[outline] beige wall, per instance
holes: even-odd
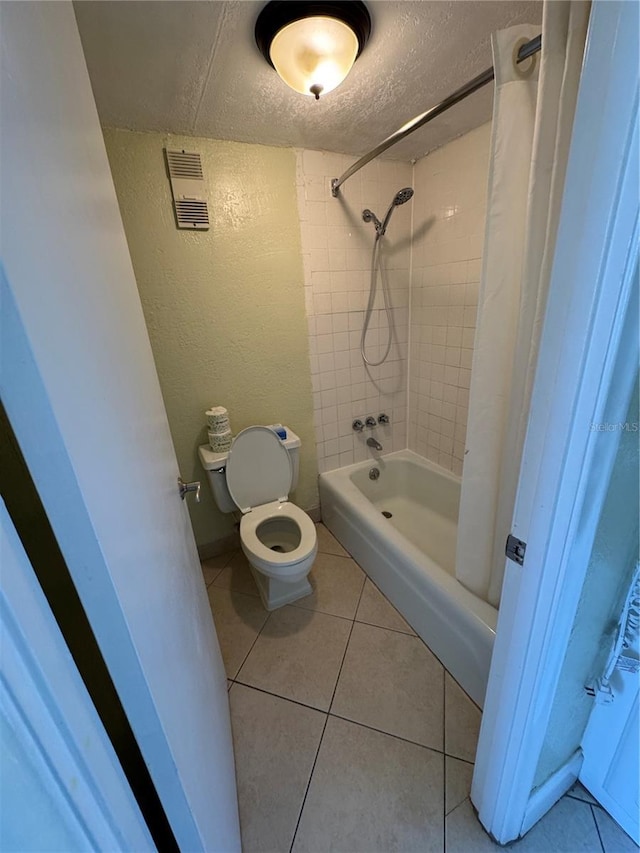
[[[198,545],[204,546],[232,532],[234,519],[216,510],[196,448],[207,439],[203,411],[213,404],[228,407],[234,433],[251,424],[281,422],[290,426],[302,439],[300,481],[293,500],[305,509],[318,505],[312,395],[299,223],[296,199],[296,162],[293,150],[254,145],[107,129],[105,135],[106,145],[182,477],[204,481],[202,503],[190,502],[189,508]],[[176,230],[162,148],[183,148],[201,152],[209,202],[211,227],[207,232]]]
[[[463,461],[484,232],[491,128],[490,122],[438,149],[414,165],[415,186],[412,254],[409,390],[409,448],[460,475]]]

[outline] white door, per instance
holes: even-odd
[[[177,465],[71,2],[2,3],[2,66],[0,192],[0,281],[2,304],[1,390],[5,408],[180,848],[232,851],[240,848],[233,756],[225,675],[186,508],[177,493]]]
[[[618,446],[591,424],[624,422],[637,376],[638,354],[638,303],[637,280],[640,212],[638,162],[638,5],[624,2],[593,2],[555,253],[511,532],[525,544],[524,565],[508,559],[471,792],[481,823],[496,841],[505,845],[528,831],[570,787],[578,776],[582,760],[580,742],[566,741],[574,752],[546,781],[536,786],[536,772],[545,741],[557,688]]]
[[[3,572],[0,593],[0,744],[2,768],[0,775],[0,850],[124,850],[151,851],[155,847],[110,742],[62,636],[4,504],[0,498],[0,564]]]
[[[614,649],[605,676],[606,680],[596,694],[596,698],[582,742],[584,759],[579,778],[585,786],[634,840],[639,845],[639,815],[640,811],[639,792],[640,746],[639,740],[640,724],[640,675],[637,670],[637,663],[640,658],[640,637],[638,631],[640,584],[637,567],[635,581],[621,619],[627,644]]]

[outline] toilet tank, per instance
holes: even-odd
[[[226,465],[228,453],[214,453],[208,444],[198,447],[198,452],[201,463],[207,474],[216,504],[222,512],[228,513],[239,510],[228,491],[226,480]],[[288,452],[292,463],[292,482],[290,493],[294,491],[297,485],[299,473],[299,449],[301,445],[301,439],[286,426],[287,439],[282,441]]]

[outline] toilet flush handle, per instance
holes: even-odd
[[[199,481],[195,481],[187,483],[183,481],[181,477],[178,477],[179,494],[183,501],[188,492],[195,492],[195,496],[196,502],[200,503],[200,495],[201,485]]]

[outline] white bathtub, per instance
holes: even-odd
[[[404,450],[373,460],[321,474],[319,480],[322,520],[477,704],[483,706],[495,633],[497,610],[462,586],[454,576],[456,531],[461,479],[410,451]],[[379,467],[380,475],[376,481],[369,478],[369,469]],[[383,511],[392,513],[390,520],[382,516]]]

